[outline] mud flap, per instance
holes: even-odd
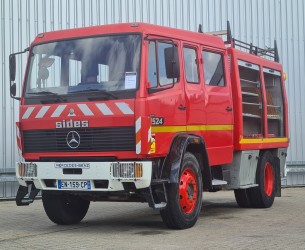
[[[29,204],[34,202],[35,197],[36,197],[40,190],[36,188],[34,184],[30,184],[28,187],[22,186],[20,185],[17,192],[16,199],[16,205],[19,206],[25,206],[29,205]],[[24,197],[28,194],[29,194],[28,198],[26,198]]]
[[[275,166],[274,170],[275,168],[275,182],[276,180],[275,189],[276,189],[275,194],[276,197],[281,197],[281,184],[280,167],[280,159],[276,157],[274,159]]]

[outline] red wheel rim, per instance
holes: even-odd
[[[198,195],[198,185],[196,176],[193,170],[186,168],[182,173],[180,178],[179,187],[179,191],[180,205],[185,214],[191,214],[194,209],[197,203]]]
[[[274,186],[274,174],[273,169],[271,163],[267,162],[264,169],[264,182],[265,192],[267,196],[271,196],[273,192]]]

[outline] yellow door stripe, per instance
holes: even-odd
[[[152,127],[152,131],[153,133],[157,133],[174,132],[179,132],[186,131],[186,126],[162,126],[158,127],[154,126]]]
[[[190,131],[188,132],[201,131],[214,131],[229,130],[233,130],[233,125],[192,125],[188,126],[153,126],[152,128],[152,132],[155,133],[175,132],[183,132]]]
[[[259,139],[240,139],[240,144],[248,144],[265,143],[276,143],[289,142],[289,139],[287,138],[261,138]]]
[[[189,125],[191,126],[187,126],[187,131],[209,131],[226,130],[233,130],[233,125]]]

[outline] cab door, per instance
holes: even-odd
[[[185,98],[183,86],[180,76],[175,78],[171,77],[169,67],[166,63],[166,57],[172,54],[171,49],[175,46],[177,54],[176,64],[178,65],[180,73],[181,72],[180,65],[181,59],[179,42],[171,39],[165,40],[164,38],[161,40],[155,40],[147,41],[148,45],[147,62],[147,80],[149,87],[147,90],[147,102],[148,114],[151,118],[152,126],[152,136],[155,143],[154,153],[163,155],[168,153],[168,148],[175,134],[186,130],[185,121],[186,119]]]
[[[186,123],[188,127],[188,131],[193,133],[197,133],[203,137],[205,132],[202,126],[199,126],[206,124],[205,103],[205,99],[203,86],[202,75],[198,72],[200,72],[200,57],[199,53],[200,51],[200,47],[190,43],[184,43],[183,46],[184,78],[185,76],[185,88],[186,110]]]
[[[206,121],[206,135],[205,139],[207,145],[210,163],[212,165],[216,165],[228,163],[232,162],[233,152],[233,108],[231,90],[230,79],[228,67],[224,67],[227,60],[227,56],[225,52],[226,51],[202,47],[201,51],[202,63],[203,61],[202,68],[204,80],[205,103]]]

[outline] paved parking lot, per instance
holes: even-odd
[[[45,214],[40,199],[27,207],[17,207],[13,201],[0,201],[0,249],[141,249],[280,249],[305,249],[305,188],[287,188],[282,190],[282,198],[277,198],[272,208],[268,209],[242,209],[237,207],[233,192],[204,193],[204,205],[198,222],[193,228],[181,231],[169,230],[163,224],[158,212],[151,209],[145,204],[135,203],[115,203],[103,202],[92,203],[87,215],[81,224],[70,226],[58,226],[49,221]]]

